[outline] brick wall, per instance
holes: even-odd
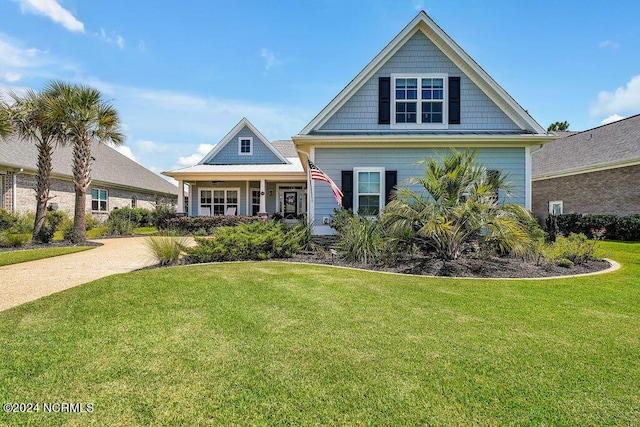
[[[13,172],[6,172],[6,174],[0,176],[0,208],[11,211],[13,207],[13,199],[12,186]]]
[[[111,210],[116,207],[130,207],[133,195],[137,198],[137,207],[141,208],[154,209],[157,195],[145,193],[113,188],[106,186],[96,185],[92,185],[87,192],[86,205],[86,212],[91,213],[96,217],[100,219],[107,219],[108,213],[92,212],[91,193],[92,188],[106,189],[108,192],[108,209]],[[17,174],[17,190],[16,195],[17,207],[16,211],[20,213],[35,212],[36,206],[35,190],[36,184],[36,176],[28,174]],[[51,187],[49,203],[54,203],[58,205],[58,210],[66,211],[72,217],[75,201],[75,195],[73,183],[69,180],[57,179],[53,179]],[[5,204],[3,206],[10,206],[11,200],[11,177],[4,175],[4,181],[8,181],[9,205]],[[4,196],[5,202],[8,197]]]
[[[532,203],[533,211],[540,220],[548,216],[548,201],[563,201],[563,213],[579,213],[602,214],[627,215],[640,213],[640,165],[587,173],[532,182]]]

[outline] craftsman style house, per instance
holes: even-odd
[[[531,149],[553,139],[533,118],[438,26],[424,12],[420,13],[291,141],[276,141],[271,143],[244,118],[198,165],[164,173],[189,184],[190,213],[194,215],[276,213],[290,219],[305,213],[313,223],[316,235],[333,233],[328,224],[337,203],[330,185],[321,181],[311,180],[307,172],[310,161],[331,178],[343,193],[343,206],[365,215],[379,215],[391,196],[393,188],[404,180],[423,173],[415,161],[444,155],[450,149],[473,148],[478,154],[478,159],[490,169],[501,170],[509,174],[512,187],[512,201],[531,209]]]

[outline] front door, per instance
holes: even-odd
[[[284,192],[284,219],[297,219],[297,208],[298,204],[297,197],[297,192],[294,191],[290,192]]]

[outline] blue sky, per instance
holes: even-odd
[[[434,2],[423,0],[317,1],[234,1],[196,0],[143,2],[134,0],[0,0],[0,87],[41,89],[51,78],[94,85],[118,108],[127,138],[123,152],[145,166],[157,172],[197,163],[244,115],[271,140],[287,139],[302,129],[422,8],[544,127],[555,121],[569,120],[572,130],[585,130],[611,120],[640,113],[640,2],[625,0],[611,3],[576,1],[462,1]]]

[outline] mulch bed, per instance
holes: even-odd
[[[338,257],[326,252],[296,254],[291,258],[282,261],[300,262],[357,268],[367,270],[431,276],[475,278],[538,278],[574,275],[595,272],[605,270],[612,265],[608,262],[603,260],[589,261],[583,264],[570,267],[561,267],[554,265],[538,265],[513,258],[493,257],[479,257],[474,254],[466,254],[453,261],[444,261],[429,255],[414,258],[395,265],[367,265],[359,263],[347,262]]]
[[[69,241],[57,241],[53,242],[44,244],[31,242],[26,244],[19,247],[12,247],[6,248],[0,247],[0,252],[6,252],[22,250],[40,249],[55,248],[67,247],[86,246],[101,246],[102,244],[94,242],[88,241],[84,243],[80,244],[76,244]]]

